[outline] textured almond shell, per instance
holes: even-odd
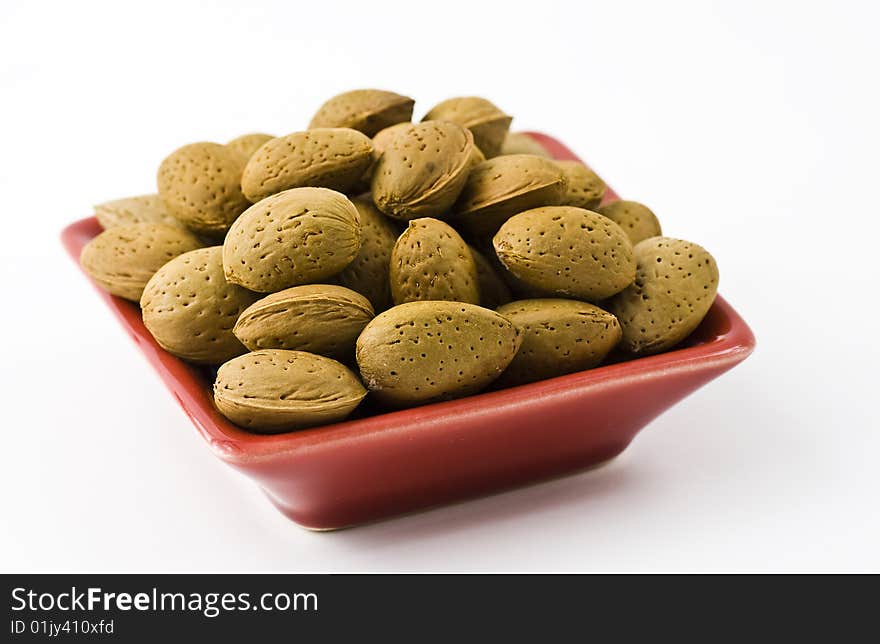
[[[267,349],[287,349],[305,351],[331,357],[347,357],[353,355],[357,337],[374,315],[370,302],[363,296],[349,289],[336,285],[317,284],[292,287],[270,295],[259,300],[242,312],[234,328],[235,336],[250,350]]]
[[[493,235],[507,219],[513,215],[532,208],[560,204],[566,193],[565,173],[554,161],[531,155],[509,155],[492,158],[472,169],[455,206],[454,224],[474,237],[487,237]]]
[[[372,163],[372,143],[369,137],[355,130],[343,128],[326,128],[294,133],[267,141],[252,155],[244,168],[241,183],[244,193],[250,201],[255,202],[282,191],[299,187],[323,187],[345,192],[357,183]]]
[[[80,262],[84,270],[105,290],[115,295],[137,302],[150,278],[167,262],[181,254],[202,247],[201,242],[190,232],[178,227],[147,222],[113,227],[101,233],[86,244],[81,251]]]
[[[514,359],[496,383],[500,386],[511,386],[541,380],[592,368],[600,364],[621,338],[621,327],[614,315],[592,304],[568,299],[531,299],[512,302],[500,307],[497,312],[508,319],[519,328],[523,336],[523,341]]]
[[[336,422],[348,416],[366,395],[366,391],[355,374],[335,360],[305,352],[276,349],[267,349],[246,354],[231,360],[220,367],[213,387],[215,404],[220,412],[230,420],[244,428],[255,432],[276,433]]]
[[[705,316],[715,299],[719,276],[717,265],[713,257],[699,245],[681,240],[663,237],[653,237],[636,244],[634,251],[637,264],[637,273],[634,283],[607,303],[609,310],[617,316],[623,330],[622,347],[629,352],[640,355],[657,353],[673,347],[693,332]]]
[[[250,133],[234,138],[225,145],[242,156],[247,160],[265,143],[275,137],[268,134],[262,133]]]
[[[164,265],[148,282],[140,299],[144,323],[161,347],[175,355],[192,362],[207,364],[220,364],[233,357],[244,353],[246,349],[233,334],[233,328],[240,314],[257,299],[257,295],[226,281],[223,272],[221,247],[215,246],[185,253]]]
[[[521,154],[529,154],[552,159],[552,155],[536,140],[524,132],[507,132],[500,151],[500,155]]]
[[[235,223],[226,236],[223,247],[223,263],[228,281],[258,292],[270,293],[295,285],[321,282],[341,271],[357,256],[360,246],[360,230],[358,210],[343,194],[324,188],[296,188],[273,195],[251,206]]]
[[[183,146],[164,159],[160,166],[157,178],[158,192],[169,213],[196,232],[217,236],[224,234],[232,223],[250,204],[242,192],[240,184],[245,161],[242,156],[226,146],[209,142],[201,142]]]
[[[465,129],[452,123],[438,122],[429,122],[409,126],[394,133],[387,142],[374,170],[371,187],[374,203],[384,213],[397,219],[408,220],[420,217],[446,215],[460,193],[468,174],[473,147],[473,136]]]
[[[106,230],[113,227],[141,223],[160,223],[181,228],[186,228],[183,224],[169,213],[163,202],[158,194],[146,194],[109,201],[94,206],[95,215],[100,225]]]
[[[606,191],[607,187],[603,180],[594,172],[584,164],[577,161],[555,161],[565,174],[567,189],[559,205],[567,205],[592,210],[599,206]]]
[[[488,159],[498,155],[511,123],[512,119],[491,102],[479,97],[458,97],[443,101],[430,110],[424,117],[423,121],[437,120],[454,122],[469,129],[473,135],[475,143]]]
[[[394,406],[411,406],[473,394],[488,386],[507,366],[520,346],[521,336],[515,326],[497,313],[475,305],[453,302],[420,301],[399,305],[381,314],[368,324],[357,341],[357,360],[364,383],[376,398]]]
[[[445,300],[479,304],[479,291],[477,269],[469,247],[452,227],[438,220],[430,218],[422,218],[410,221],[408,227],[398,239],[392,251],[390,267],[390,281],[394,304],[422,300]]]
[[[375,311],[382,311],[392,306],[392,299],[389,278],[389,272],[391,253],[399,233],[396,227],[386,216],[382,214],[368,198],[356,198],[351,201],[358,210],[361,230],[361,244],[358,254],[351,263],[338,274],[336,278],[339,283],[363,295],[369,299]]]
[[[342,93],[330,99],[321,106],[309,124],[309,129],[320,128],[349,128],[357,130],[371,137],[381,130],[393,125],[411,120],[414,104],[414,99],[388,91],[371,89],[361,89]]]
[[[634,245],[645,239],[662,235],[661,225],[655,214],[648,208],[642,204],[634,201],[618,200],[596,208],[596,212],[610,219],[619,225],[627,234]]]
[[[492,240],[498,259],[515,277],[534,288],[564,296],[591,301],[600,301],[626,288],[635,279],[635,263],[632,246],[627,236],[617,224],[594,212],[569,206],[558,206],[532,209],[514,216],[503,225]]]

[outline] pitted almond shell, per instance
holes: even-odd
[[[249,133],[235,138],[228,142],[227,146],[241,155],[245,160],[249,160],[252,155],[265,143],[275,137],[268,134],[262,133]]]
[[[518,214],[508,220],[493,238],[493,243],[498,259],[517,278],[528,286],[566,297],[596,302],[609,297],[629,286],[635,278],[635,264],[632,245],[623,230],[612,221],[594,212],[569,206],[537,208]]]
[[[355,342],[361,331],[374,316],[373,308],[365,297],[347,288],[338,285],[317,284],[292,287],[270,295],[259,300],[242,312],[233,330],[237,338],[250,350],[267,349],[287,349],[305,351],[330,357],[348,357],[354,355]]]
[[[164,159],[158,171],[158,192],[169,213],[182,222],[193,231],[212,236],[222,236],[239,215],[250,205],[240,187],[245,161],[242,156],[227,146],[209,142],[201,142],[183,146]]]
[[[99,223],[105,230],[117,226],[145,223],[159,223],[181,228],[186,228],[183,224],[169,213],[158,194],[148,194],[114,200],[94,206],[95,215]]]
[[[115,295],[137,302],[150,278],[167,262],[181,254],[202,247],[201,242],[190,232],[181,228],[158,223],[146,222],[113,227],[99,234],[85,245],[81,251],[80,262],[84,270],[105,290]]]
[[[515,214],[536,207],[560,204],[567,189],[564,172],[554,161],[531,155],[507,155],[493,158],[475,167],[470,173],[454,209],[456,214],[453,219],[455,225],[472,237],[485,238],[494,234],[506,220]]]
[[[342,93],[330,99],[322,105],[309,124],[309,129],[320,128],[349,128],[357,130],[371,137],[381,130],[393,125],[411,120],[414,104],[414,99],[388,91],[372,89],[361,89]]]
[[[594,172],[584,164],[577,161],[564,160],[555,162],[565,173],[567,187],[566,192],[560,204],[593,210],[601,203],[606,191],[607,187],[603,180]]]
[[[188,361],[204,364],[220,364],[233,357],[243,353],[247,350],[233,334],[233,328],[241,313],[257,299],[258,295],[226,281],[223,272],[221,246],[217,246],[188,252],[173,259],[156,272],[144,288],[141,304],[144,323],[159,345],[167,351]]]
[[[480,299],[479,304],[485,308],[494,309],[503,304],[509,302],[513,299],[509,288],[498,270],[485,255],[472,246],[469,246],[476,268]]]
[[[243,428],[259,433],[279,433],[343,420],[357,407],[367,393],[355,374],[335,360],[306,352],[277,349],[265,349],[246,354],[228,361],[219,368],[213,389],[216,408],[227,418]]]
[[[324,282],[344,269],[359,254],[361,234],[358,211],[347,197],[330,189],[309,187],[290,189],[264,199],[250,207],[234,224],[225,238],[223,249],[223,261],[226,279],[230,282],[260,293],[272,293],[296,285]]]
[[[473,135],[475,143],[488,159],[498,155],[505,137],[509,129],[512,119],[491,102],[483,98],[477,97],[459,97],[443,101],[430,110],[424,117],[423,121],[437,120],[442,121],[451,121],[469,129]]]
[[[360,197],[352,200],[359,213],[361,236],[361,243],[359,251],[354,260],[339,273],[336,278],[339,283],[367,297],[376,312],[384,311],[392,305],[392,300],[389,276],[391,253],[399,233],[395,224],[379,211],[368,197]]]
[[[653,237],[637,243],[633,249],[638,267],[634,283],[606,303],[610,311],[618,318],[623,331],[622,348],[636,355],[655,354],[671,348],[685,339],[697,328],[714,302],[719,278],[718,267],[713,257],[701,246],[686,241],[664,237]]]
[[[472,304],[440,301],[420,301],[398,305],[374,318],[363,331],[357,342],[357,360],[363,381],[374,397],[390,405],[401,407],[412,406],[474,394],[484,388],[500,375],[514,357],[521,341],[520,333],[513,324],[493,311]]]
[[[592,304],[568,299],[531,299],[512,302],[498,308],[497,312],[512,322],[522,332],[523,341],[514,359],[496,383],[500,386],[512,386],[554,377],[592,368],[600,364],[621,339],[620,325],[614,315]]]
[[[420,218],[409,222],[408,227],[398,239],[392,251],[390,266],[390,280],[393,299],[396,304],[421,300],[444,300],[479,304],[479,291],[477,269],[469,247],[452,227],[441,221],[430,218]]]
[[[372,163],[372,143],[369,137],[353,129],[339,128],[319,128],[272,139],[263,144],[250,158],[245,167],[241,180],[242,189],[249,200],[255,202],[282,191],[299,187],[322,187],[345,192],[357,183]]]
[[[596,212],[610,219],[619,225],[627,234],[634,245],[646,239],[662,235],[661,225],[655,214],[646,206],[634,201],[618,200],[596,208]]]
[[[433,121],[408,126],[395,133],[388,141],[375,167],[372,180],[372,194],[375,205],[385,214],[397,219],[408,220],[420,217],[446,215],[459,194],[467,177],[473,152],[473,138],[469,131],[453,123]]]
[[[413,124],[409,122],[403,122],[384,128],[372,137],[374,152],[374,159],[378,160],[379,157],[392,139],[399,133],[408,130]]]
[[[531,136],[523,132],[508,132],[506,135],[500,151],[500,155],[521,154],[529,154],[549,158],[553,158],[551,154],[536,140]]]

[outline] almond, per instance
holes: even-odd
[[[335,360],[301,351],[266,349],[246,354],[231,360],[219,367],[214,385],[214,399],[218,410],[231,421],[248,430],[264,433],[277,433],[340,421],[349,415],[366,395],[366,391],[355,374]]]
[[[367,136],[353,129],[337,128],[321,128],[291,134],[267,141],[250,158],[245,167],[241,180],[241,186],[247,198],[254,202],[288,189],[300,187],[323,187],[345,192],[357,183],[372,163],[372,142]]]
[[[249,160],[252,155],[266,142],[274,138],[273,136],[263,133],[251,133],[237,137],[225,144],[230,148],[242,156],[245,160]]]
[[[81,266],[103,289],[115,295],[137,302],[147,282],[165,263],[181,254],[202,247],[201,242],[191,233],[178,227],[147,222],[113,227],[99,234],[83,247],[80,257]]]
[[[409,222],[408,228],[398,239],[392,251],[390,266],[390,280],[392,294],[395,304],[420,300],[445,300],[479,304],[479,291],[476,265],[468,246],[453,228],[441,221],[430,218],[421,218]]]
[[[637,270],[634,283],[607,303],[608,309],[619,319],[623,332],[622,347],[633,354],[644,355],[656,353],[669,349],[682,341],[696,329],[713,304],[717,290],[719,275],[714,258],[701,246],[686,241],[664,237],[653,237],[637,243],[634,248]]]
[[[349,128],[357,130],[371,137],[381,130],[393,125],[411,120],[414,104],[414,99],[388,91],[372,89],[361,89],[342,93],[325,102],[315,115],[309,125],[309,129],[320,128]]]
[[[523,336],[523,341],[514,359],[496,383],[500,386],[512,386],[572,373],[592,368],[600,364],[621,339],[621,329],[615,316],[594,305],[578,301],[565,299],[531,299],[512,302],[498,308],[498,312],[519,328]]]
[[[627,236],[617,224],[594,212],[569,206],[558,206],[532,209],[514,216],[503,225],[492,240],[498,259],[513,275],[528,286],[546,292],[589,301],[600,301],[626,288],[635,279],[635,263],[632,246]]]
[[[376,311],[384,311],[392,305],[389,271],[392,250],[398,237],[399,232],[394,223],[379,211],[367,196],[351,200],[358,210],[361,232],[360,249],[354,260],[339,273],[336,278],[339,283],[367,297]]]
[[[349,289],[336,285],[317,284],[292,287],[270,295],[259,300],[242,312],[233,330],[237,338],[250,350],[267,349],[293,349],[333,357],[353,357],[356,339],[367,324],[374,316],[373,308],[365,297]]]
[[[509,155],[493,158],[473,168],[455,206],[454,224],[472,237],[481,238],[491,237],[509,217],[522,211],[541,206],[560,204],[567,190],[563,170],[554,161],[531,155]]]
[[[521,154],[529,154],[552,159],[552,155],[534,138],[528,134],[523,132],[508,132],[506,135],[500,151],[500,155]]]
[[[470,395],[483,389],[501,374],[513,358],[521,342],[520,333],[510,321],[490,310],[466,303],[438,301],[418,301],[395,306],[372,320],[357,340],[357,363],[366,386],[378,400],[394,406],[405,407]]]
[[[184,253],[166,264],[156,272],[145,287],[141,300],[144,323],[159,345],[169,352],[188,361],[206,364],[219,364],[247,350],[233,334],[233,328],[241,313],[257,299],[257,295],[225,280],[223,272],[221,247],[217,246]]]
[[[360,246],[360,230],[358,210],[343,194],[324,188],[295,188],[271,196],[251,206],[234,224],[227,235],[223,247],[223,262],[227,280],[254,291],[265,293],[271,293],[291,286],[321,282],[343,270],[358,254]]]
[[[473,135],[475,143],[488,159],[498,155],[513,118],[508,116],[496,106],[487,100],[479,97],[460,97],[446,100],[438,104],[425,115],[422,121],[450,121],[469,129]]]
[[[240,184],[245,161],[240,154],[222,144],[202,142],[183,146],[164,159],[158,171],[158,192],[169,213],[195,232],[213,236],[222,236],[249,204],[241,190]]]
[[[596,208],[595,211],[617,223],[627,234],[634,245],[645,239],[662,235],[661,225],[655,214],[646,206],[635,201],[617,200]]]
[[[396,219],[408,220],[420,217],[446,215],[458,196],[467,178],[474,146],[472,135],[466,130],[452,123],[438,122],[428,122],[402,128],[389,137],[384,149],[375,166],[371,185],[374,202],[382,212]]]
[[[607,187],[603,180],[584,164],[577,161],[564,160],[555,162],[564,172],[567,186],[565,194],[559,204],[566,205],[592,210],[599,206],[605,194]]]
[[[113,227],[141,223],[160,223],[181,228],[186,227],[169,213],[158,194],[147,194],[110,201],[94,206],[95,215],[100,225],[106,230]]]

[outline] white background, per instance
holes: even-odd
[[[335,3],[149,2],[4,2],[0,6],[0,187],[2,191],[2,409],[0,570],[538,571],[880,570],[880,437],[878,433],[877,197],[880,166],[878,9],[870,2],[586,3]],[[283,519],[248,480],[214,460],[170,395],[61,249],[57,236],[64,224],[91,213],[91,203],[154,190],[154,173],[163,156],[186,141],[225,140],[254,129],[279,135],[301,129],[324,98],[353,87],[389,88],[417,98],[417,118],[435,102],[454,95],[483,94],[515,116],[514,129],[541,129],[562,138],[625,196],[646,202],[660,215],[666,233],[696,241],[713,252],[721,268],[721,291],[755,329],[759,348],[747,362],[686,400],[649,426],[622,457],[604,469],[456,506],[338,533],[310,533]]]

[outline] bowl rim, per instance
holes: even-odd
[[[588,370],[501,390],[488,391],[463,398],[356,418],[314,428],[278,434],[257,434],[243,430],[226,419],[214,407],[211,384],[205,382],[204,371],[164,351],[152,337],[144,325],[137,304],[109,294],[88,278],[99,295],[113,312],[159,374],[199,433],[219,458],[231,464],[240,466],[324,448],[344,442],[365,439],[376,433],[416,431],[442,433],[444,425],[456,418],[485,415],[504,409],[525,405],[534,400],[561,399],[636,380],[659,378],[691,370],[735,364],[743,360],[755,349],[755,337],[747,324],[727,301],[718,294],[708,314],[725,331],[693,346],[683,346],[664,353],[601,366]],[[92,237],[102,230],[94,216],[75,221],[64,228],[60,236],[63,245],[76,264],[85,239]],[[581,160],[556,139],[540,132],[526,133],[550,150],[556,159]],[[613,190],[609,189],[608,200],[620,198]]]

